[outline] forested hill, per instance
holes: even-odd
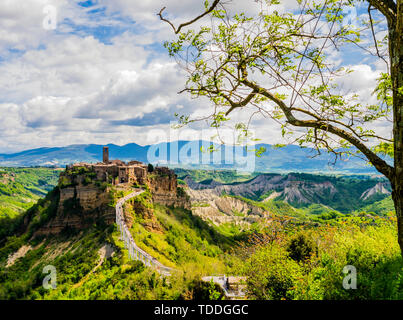
[[[385,214],[393,210],[393,204],[390,196],[391,190],[389,182],[385,179],[375,176],[371,177],[358,175],[346,176],[317,175],[301,173],[278,174],[274,173],[266,174],[238,174],[234,171],[221,171],[193,170],[175,169],[181,182],[188,185],[192,189],[211,193],[211,196],[220,196],[224,194],[243,197],[252,200],[264,203],[269,202],[284,202],[296,208],[308,208],[314,205],[320,205],[331,210],[335,210],[344,214],[362,210],[369,210],[377,214]]]
[[[0,168],[0,218],[7,216],[12,217],[26,210],[34,204],[39,198],[43,198],[57,183],[60,171],[60,169],[40,168]]]
[[[289,145],[282,148],[277,148],[269,144],[257,144],[254,149],[265,148],[266,150],[261,156],[254,159],[253,170],[259,172],[305,172],[309,173],[328,172],[333,172],[353,174],[377,174],[376,170],[361,159],[352,157],[345,161],[337,161],[333,167],[333,156],[324,151],[321,155],[313,157],[317,152],[310,148],[303,148],[293,145]],[[191,169],[226,169],[233,170],[238,168],[236,163],[223,161],[217,162],[213,161],[213,153],[209,163],[202,163],[201,159],[202,155],[201,148],[206,149],[211,143],[207,141],[194,140],[196,141],[180,141],[143,146],[133,143],[120,146],[112,144],[108,145],[111,159],[134,160],[157,163],[161,160],[165,164],[170,158],[171,146],[174,150],[178,149],[184,157],[180,158],[176,166]],[[33,149],[11,154],[0,154],[0,166],[16,167],[21,166],[63,166],[67,164],[78,162],[96,162],[101,161],[101,155],[102,145],[90,144],[86,145],[73,145],[61,147]],[[244,148],[215,144],[213,148],[220,151],[223,160],[225,154],[237,154],[246,157]],[[166,154],[166,159],[151,159],[149,154],[155,154],[157,149],[164,150],[161,154]]]
[[[179,183],[188,183],[190,187],[197,189],[213,189],[220,194],[224,191],[229,194],[240,196],[256,201],[263,201],[269,198],[287,202],[296,207],[304,207],[317,203],[330,207],[341,212],[347,213],[356,210],[362,210],[380,214],[391,211],[393,207],[389,194],[390,189],[386,180],[376,177],[354,175],[348,176],[330,176],[294,173],[286,174],[263,174],[259,173],[243,174],[228,170],[197,170],[175,169],[179,179]],[[57,183],[60,169],[42,168],[0,168],[0,219],[15,217],[29,208],[40,198],[45,196]],[[330,192],[334,188],[338,193]],[[320,190],[320,186],[326,186]]]
[[[195,215],[192,209],[209,209],[208,204],[196,203],[191,210],[168,207],[153,202],[149,191],[143,193],[124,207],[131,234],[137,245],[164,264],[179,271],[168,279],[159,276],[156,272],[139,261],[130,261],[122,240],[115,224],[107,224],[105,219],[98,219],[99,207],[95,208],[93,220],[85,228],[74,229],[70,225],[55,234],[38,232],[55,217],[69,218],[73,221],[84,217],[80,202],[65,200],[60,208],[60,188],[67,187],[63,183],[22,215],[24,228],[18,228],[19,232],[6,232],[0,238],[0,299],[135,299],[195,299],[212,300],[225,298],[217,284],[200,281],[202,276],[217,274],[242,276],[246,281],[247,298],[276,300],[293,299],[399,299],[403,297],[400,250],[396,238],[396,224],[392,214],[380,217],[369,213],[330,215],[314,220],[311,215],[302,220],[288,214],[296,210],[282,200],[274,200],[285,205],[279,208],[273,203],[248,199],[241,196],[215,196],[229,198],[236,207],[231,208],[225,213],[219,212],[220,217],[228,218],[218,223]],[[240,186],[254,183],[260,179],[276,179],[287,181],[298,181],[287,176],[262,174],[255,177],[233,173],[217,172],[180,171],[182,186],[190,179],[201,187],[196,192],[210,190],[201,186]],[[356,290],[345,290],[342,285],[342,270],[347,265],[353,265],[360,271]],[[57,271],[57,287],[51,290],[42,286],[44,277],[43,267],[53,265]],[[124,191],[110,189],[111,207],[125,195]],[[364,197],[371,196],[384,189],[378,188],[371,192],[363,192]],[[253,213],[261,214],[259,220],[249,221]],[[103,192],[102,185],[95,182],[90,187],[97,187]],[[241,202],[246,202],[242,210],[235,210]],[[318,180],[327,178],[317,176],[305,181]],[[231,216],[236,221],[249,223],[230,223]],[[254,205],[262,206],[261,210],[253,209]]]

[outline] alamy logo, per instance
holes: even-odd
[[[45,30],[55,30],[57,27],[57,10],[55,6],[51,5],[48,5],[43,8],[43,13],[46,15],[44,19],[43,20],[42,25]]]
[[[343,288],[347,290],[353,289],[357,289],[357,271],[355,267],[351,265],[346,265],[343,269],[343,273],[346,274],[347,274],[343,279]]]
[[[170,130],[150,130],[147,136],[150,146],[147,152],[147,162],[160,165],[175,165],[179,164],[190,165],[200,164],[204,165],[229,166],[241,172],[253,172],[255,169],[256,155],[256,151],[253,138],[255,135],[251,129],[248,136],[244,136],[242,141],[239,137],[239,131],[221,129],[220,135],[221,141],[217,142],[212,142],[210,130],[201,130],[197,133],[193,133],[192,136],[181,136],[178,131],[173,126],[177,123],[171,122]],[[162,143],[152,144],[156,141],[167,141]],[[190,138],[191,141],[183,142]],[[225,141],[225,144],[220,143]]]
[[[52,289],[56,289],[57,283],[56,284],[57,273],[56,268],[52,265],[48,265],[44,267],[42,273],[47,274],[43,280],[43,282],[42,284],[44,289],[48,290]]]

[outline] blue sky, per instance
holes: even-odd
[[[92,36],[104,44],[111,45],[113,44],[112,39],[123,34],[124,32],[137,33],[142,33],[141,26],[132,19],[130,17],[124,16],[119,12],[107,12],[107,7],[98,3],[98,1],[86,1],[82,2],[78,2],[77,6],[82,7],[86,9],[85,13],[89,21],[93,22],[96,25],[76,24],[73,18],[67,18],[63,21],[59,22],[72,28],[71,34],[82,36],[80,37]]]
[[[163,46],[163,42],[173,38],[173,33],[168,25],[158,20],[156,13],[165,5],[169,15],[176,22],[193,17],[203,8],[203,1],[155,0],[140,1],[126,0],[73,1],[67,0],[13,0],[0,2],[0,78],[0,153],[14,152],[37,147],[48,147],[82,143],[117,144],[136,143],[144,145],[167,140],[170,134],[170,123],[174,118],[174,113],[200,115],[209,110],[210,104],[205,100],[192,100],[189,96],[176,94],[183,88],[186,78],[174,60],[169,57]],[[345,80],[345,85],[358,92],[368,101],[376,78],[385,67],[368,56],[364,60],[360,51],[351,48],[346,52],[334,52],[333,58],[357,69],[356,74]],[[285,142],[278,136],[279,126],[264,119],[256,119],[253,129],[263,142],[272,143]],[[56,9],[57,28],[53,30],[47,30],[42,26],[46,15],[43,8],[50,5]],[[186,128],[175,134],[182,140],[207,138],[199,135],[202,125]],[[234,10],[254,10],[247,1],[234,1]],[[244,120],[248,114],[236,114],[236,120]],[[358,14],[366,12],[366,6],[358,9]],[[203,133],[208,136],[216,133],[209,131]],[[381,130],[388,131],[386,124]]]

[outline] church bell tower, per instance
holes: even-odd
[[[108,164],[109,162],[109,147],[105,147],[104,145],[103,150],[103,163]]]

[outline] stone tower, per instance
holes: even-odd
[[[105,147],[104,145],[103,150],[103,163],[107,164],[108,162],[109,164],[109,147]]]

